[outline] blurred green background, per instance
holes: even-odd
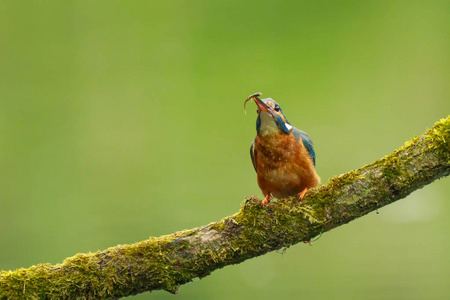
[[[0,1],[0,269],[7,270],[45,262],[56,263],[79,252],[97,251],[118,244],[131,243],[183,229],[200,226],[237,212],[244,196],[261,195],[249,155],[249,146],[255,135],[255,106],[250,104],[244,116],[243,101],[250,93],[259,92],[278,101],[291,124],[308,132],[314,141],[317,157],[317,169],[324,184],[331,177],[361,166],[388,154],[450,113],[450,2],[444,1],[47,1],[8,1]],[[177,297],[161,291],[139,295],[132,299],[227,299],[232,298],[285,299],[442,299],[450,295],[450,220],[450,178],[432,184],[401,201],[323,235],[312,247],[303,244],[290,247],[285,254],[273,253],[216,271],[210,276],[183,286]]]

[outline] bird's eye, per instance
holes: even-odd
[[[280,110],[280,106],[279,105],[275,105],[274,110],[275,108],[275,111],[279,112]]]

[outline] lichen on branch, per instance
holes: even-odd
[[[180,285],[208,275],[213,271],[228,265],[235,264],[260,255],[304,241],[308,241],[317,235],[347,223],[372,211],[405,197],[414,191],[440,178],[450,174],[450,116],[437,123],[424,134],[413,139],[391,154],[361,168],[330,179],[328,183],[310,191],[301,203],[296,198],[278,199],[261,208],[260,200],[254,197],[246,199],[237,213],[202,227],[186,230],[128,245],[118,245],[99,252],[78,254],[56,265],[41,264],[25,269],[0,272],[0,299],[11,299],[40,298],[44,299],[107,298],[118,298],[159,289],[176,293]]]

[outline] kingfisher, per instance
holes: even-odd
[[[279,104],[271,98],[260,99],[261,93],[256,93],[249,96],[244,103],[244,109],[247,102],[253,99],[257,106],[257,115],[256,126],[257,134],[255,139],[251,145],[250,152],[253,165],[257,174],[257,182],[265,198],[261,201],[261,205],[264,206],[269,203],[271,197],[282,198],[298,195],[301,202],[309,189],[317,186],[320,182],[320,178],[316,172],[315,167],[316,158],[312,141],[309,136],[305,132],[294,127],[289,123],[283,113]]]

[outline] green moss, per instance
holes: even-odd
[[[399,158],[395,156],[390,156],[388,157],[387,157],[382,165],[382,172],[384,177],[388,179],[393,180],[399,176],[402,172],[401,167],[401,163]]]
[[[428,133],[427,137],[431,142],[430,149],[435,151],[450,165],[450,117],[445,118],[447,119],[442,119],[434,125],[432,129]]]
[[[223,219],[217,222],[214,222],[208,225],[213,229],[218,231],[222,231],[226,229],[226,219]]]
[[[450,165],[450,117],[439,122],[423,136],[415,138],[393,153],[360,169],[330,179],[327,184],[310,190],[302,202],[295,197],[273,201],[264,207],[260,206],[260,200],[254,197],[244,199],[239,212],[231,216],[205,226],[168,235],[129,245],[119,245],[100,252],[79,254],[67,259],[61,264],[53,266],[44,264],[14,271],[3,271],[0,276],[0,299],[43,298],[47,299],[76,298],[116,298],[156,289],[163,289],[175,294],[180,285],[190,281],[196,277],[204,277],[216,269],[231,264],[278,249],[288,247],[300,241],[307,241],[316,235],[335,227],[344,224],[377,208],[405,196],[420,185],[411,185],[412,180],[421,180],[420,176],[414,176],[415,169],[408,174],[408,169],[416,166],[407,163],[412,159],[431,159],[425,157],[436,153],[445,164]]]

